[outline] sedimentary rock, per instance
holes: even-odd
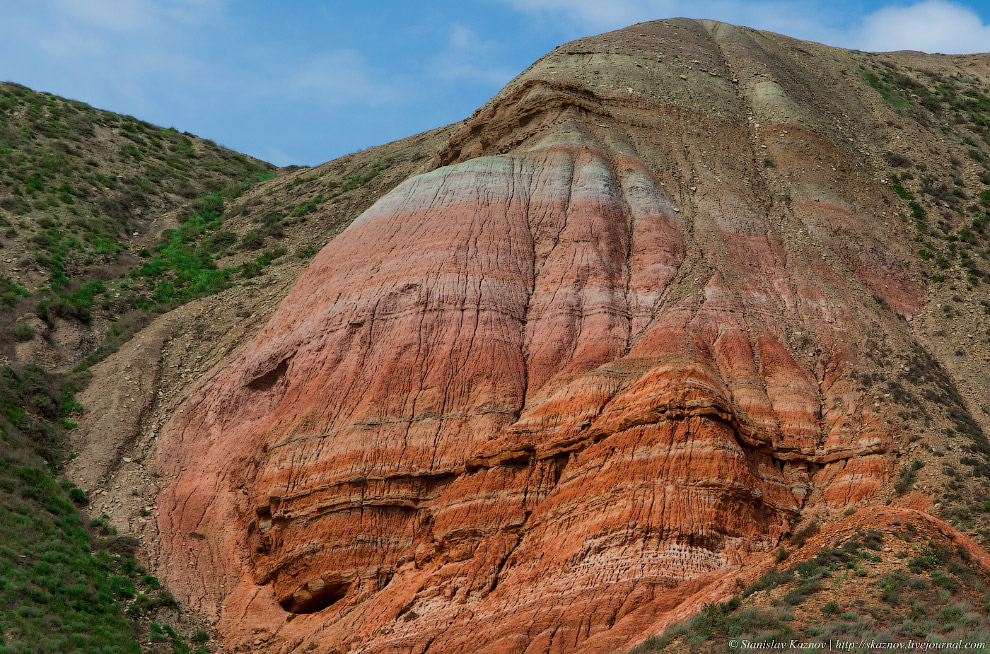
[[[902,326],[921,303],[922,286],[902,255],[911,250],[876,219],[892,193],[862,170],[860,155],[834,136],[845,110],[797,71],[791,43],[712,22],[677,21],[649,24],[565,46],[526,72],[468,122],[435,159],[434,171],[409,179],[374,205],[319,254],[257,339],[199,386],[163,433],[160,460],[167,462],[159,525],[171,586],[204,612],[216,613],[227,644],[250,644],[251,651],[478,652],[614,652],[636,641],[745,560],[772,551],[808,507],[839,511],[873,497],[890,476],[903,436],[893,409],[862,392],[853,372],[872,369],[863,345],[872,339],[906,343]],[[693,84],[681,86],[674,55],[687,62]]]

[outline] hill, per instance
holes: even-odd
[[[64,434],[76,426],[71,418],[82,410],[73,395],[88,380],[85,374],[67,374],[101,339],[108,323],[124,307],[106,299],[138,261],[138,248],[159,238],[159,232],[199,198],[238,194],[238,185],[272,175],[270,165],[216,146],[206,140],[5,82],[0,87],[0,364],[2,415],[0,419],[0,571],[0,652],[63,652],[72,651],[137,652],[141,625],[129,603],[143,604],[154,618],[174,612],[175,602],[134,558],[134,544],[96,516],[91,521],[79,513],[86,495],[69,482],[56,480],[58,465],[65,461]]]
[[[271,267],[300,268],[340,227],[369,203],[365,196],[388,184],[413,158],[401,146],[357,153],[313,170],[295,167],[281,169],[193,136],[14,84],[0,84],[0,399],[0,523],[3,527],[0,542],[0,652],[138,652],[179,651],[209,639],[205,623],[181,609],[172,597],[135,557],[144,558],[131,534],[119,534],[106,513],[88,509],[89,497],[60,474],[76,454],[68,443],[83,411],[100,412],[99,403],[83,406],[75,398],[90,382],[89,366],[110,354],[158,316],[174,313],[186,303],[221,291],[263,285]],[[322,204],[324,217],[337,211],[341,216],[310,225],[306,215]],[[106,387],[98,383],[90,392],[101,398]],[[112,442],[112,431],[97,438]]]
[[[221,645],[242,651],[616,652],[636,648],[722,648],[732,635],[822,637],[817,616],[841,617],[843,635],[984,639],[987,523],[989,388],[990,55],[955,56],[847,51],[715,22],[677,19],[647,23],[566,44],[535,63],[465,122],[307,171],[288,173],[193,213],[224,210],[184,242],[173,232],[133,275],[150,307],[170,298],[169,248],[230,241],[210,259],[237,284],[164,313],[91,370],[67,472],[114,528],[139,539],[149,565],[182,604],[214,622]],[[255,254],[291,231],[320,252],[315,257]],[[924,617],[939,601],[950,609],[935,621]]]

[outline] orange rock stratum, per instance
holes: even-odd
[[[839,69],[856,67],[855,53],[706,21],[677,20],[646,24],[567,44],[535,64],[475,114],[435,157],[430,172],[410,178],[382,198],[321,251],[256,339],[199,383],[161,434],[160,542],[170,587],[191,606],[216,617],[225,644],[257,652],[552,653],[621,651],[727,591],[729,574],[772,551],[810,509],[835,513],[874,500],[894,474],[908,431],[893,409],[860,388],[856,375],[875,369],[870,342],[905,351],[915,347],[908,326],[925,297],[909,237],[896,234],[898,200],[864,155],[877,112]]]

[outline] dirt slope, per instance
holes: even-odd
[[[102,385],[88,402],[106,404],[82,426],[77,476],[106,490],[102,506],[146,538],[157,570],[183,602],[216,620],[224,644],[243,651],[613,652],[630,646],[732,591],[734,574],[755,569],[804,522],[833,522],[857,507],[904,503],[932,509],[977,536],[987,479],[988,373],[986,205],[990,58],[856,53],[707,21],[670,20],[568,43],[536,63],[462,125],[403,146],[428,153],[396,170],[387,193],[327,245],[297,281],[302,266],[272,270],[268,287],[244,287],[167,315],[93,372]],[[153,515],[134,518],[138,501],[157,492]],[[107,422],[117,422],[114,457],[102,447]],[[317,208],[310,221],[343,226],[336,214]],[[228,328],[233,311],[251,313],[251,323]],[[199,318],[202,332],[177,337]],[[158,353],[163,366],[137,365]],[[140,384],[128,398],[127,377]]]

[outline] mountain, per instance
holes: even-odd
[[[847,51],[711,21],[676,19],[642,24],[563,45],[530,67],[466,121],[363,155],[377,176],[393,173],[343,211],[326,205],[328,195],[350,186],[319,167],[254,185],[236,204],[264,215],[279,194],[306,188],[300,217],[326,229],[329,241],[311,261],[266,268],[258,280],[165,313],[92,370],[67,472],[120,531],[140,538],[152,568],[183,605],[214,621],[220,642],[235,652],[609,652],[666,647],[724,647],[723,636],[772,633],[822,637],[821,616],[842,616],[846,635],[986,638],[986,569],[990,350],[987,223],[990,219],[990,55],[952,56]],[[225,203],[224,224],[246,225]]]

